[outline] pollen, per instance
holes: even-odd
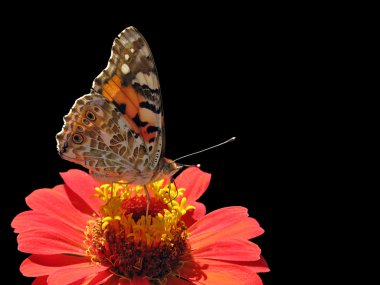
[[[96,189],[96,196],[104,202],[101,212],[101,216],[89,221],[85,233],[85,242],[88,254],[93,262],[109,266],[111,271],[116,275],[130,280],[137,276],[146,277],[153,284],[163,284],[170,273],[174,276],[182,264],[181,260],[191,251],[187,240],[188,236],[187,227],[180,219],[190,209],[194,209],[194,206],[186,206],[186,198],[182,197],[185,189],[181,188],[177,189],[172,183],[165,184],[162,180],[146,186],[151,196],[148,218],[145,214],[146,212],[147,201],[143,187],[130,185],[120,182],[112,185],[106,184]]]

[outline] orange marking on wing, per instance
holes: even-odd
[[[125,114],[123,114],[124,117],[131,126],[136,133],[141,134],[145,142],[149,142],[150,139],[157,137],[157,133],[147,133],[147,127],[156,125],[149,122],[145,127],[139,128],[133,120],[139,112],[139,106],[140,100],[144,100],[144,97],[135,90],[131,85],[120,87],[122,86],[120,77],[114,75],[111,80],[106,83],[102,85],[103,90],[103,94],[108,100],[113,101],[120,105],[125,104],[126,108]]]
[[[139,108],[139,104],[140,102],[138,98],[141,97],[143,97],[136,91],[137,90],[130,85],[129,85],[125,87],[123,87],[123,91],[128,97],[132,103],[137,109]]]
[[[157,133],[156,132],[150,133],[147,132],[148,127],[153,125],[149,123],[150,124],[147,125],[143,128],[140,130],[142,131],[141,134],[144,140],[144,141],[149,143],[149,141],[151,138],[155,138],[157,137]]]
[[[138,115],[139,109],[138,94],[136,90],[131,86],[130,85],[125,87],[124,87],[114,96],[113,100],[119,104],[125,104],[126,107],[125,114],[123,114],[124,118],[129,122],[133,129],[136,133],[140,133],[140,129],[139,128],[132,119],[136,117]]]
[[[113,101],[112,100],[120,90],[121,79],[116,75],[114,75],[108,82],[102,85],[103,92],[102,93],[109,101]]]
[[[127,116],[129,115],[124,115],[124,117],[126,120],[130,125],[134,131],[138,134],[140,134],[140,130],[135,123],[130,117]]]

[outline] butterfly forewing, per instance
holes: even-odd
[[[134,28],[131,27],[124,30],[115,40],[112,47],[111,57],[106,68],[94,81],[92,86],[95,91],[101,94],[118,109],[135,132],[141,136],[145,142],[147,154],[149,160],[148,167],[152,169],[156,168],[160,158],[164,156],[164,132],[163,111],[158,76],[152,54],[147,43],[141,34]]]

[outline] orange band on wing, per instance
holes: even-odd
[[[106,83],[102,85],[102,95],[105,96],[108,101],[112,101],[115,96],[120,90],[121,81],[119,77],[116,75],[114,75],[111,80],[110,80]]]
[[[124,117],[131,126],[135,132],[139,134],[143,137],[144,141],[149,142],[153,138],[157,138],[157,132],[152,132],[148,133],[148,126],[155,126],[151,122],[147,122],[148,124],[143,127],[136,124],[133,119],[139,114],[139,103],[144,100],[144,97],[136,91],[137,90],[130,85],[124,87],[121,83],[121,79],[116,75],[114,75],[111,80],[101,86],[103,90],[102,95],[106,97],[107,100],[115,102],[119,105],[124,105],[125,107]]]
[[[125,86],[122,85],[120,77],[116,75],[114,75],[111,80],[106,83],[102,85],[102,91],[103,89],[102,95],[106,97],[107,100],[112,101],[116,103],[120,106],[125,105],[125,111],[123,114],[124,117],[128,122],[136,133],[140,133],[140,129],[133,120],[139,113],[139,97],[142,97],[131,85]]]

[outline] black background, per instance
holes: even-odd
[[[15,284],[30,284],[32,280],[21,276],[18,267],[27,255],[17,252],[16,236],[9,225],[14,216],[28,209],[23,199],[34,190],[62,183],[58,173],[79,166],[61,159],[56,152],[55,134],[61,130],[63,123],[62,118],[69,110],[77,98],[89,92],[93,80],[106,66],[113,40],[125,27],[132,25],[139,29],[149,43],[157,65],[163,95],[167,141],[166,157],[175,158],[220,142],[234,136],[238,137],[235,142],[199,155],[185,159],[183,163],[202,164],[201,170],[212,173],[212,180],[208,190],[200,200],[206,204],[208,211],[227,206],[240,205],[248,208],[251,216],[257,219],[266,232],[254,240],[260,247],[272,271],[261,275],[265,285],[274,284],[277,269],[275,245],[275,217],[278,213],[274,205],[282,199],[292,160],[292,122],[294,118],[293,94],[297,87],[288,87],[297,60],[291,37],[292,19],[282,12],[282,7],[270,7],[216,6],[211,10],[184,2],[182,7],[167,7],[125,4],[120,6],[95,6],[87,11],[78,11],[73,7],[49,7],[49,12],[35,12],[20,16],[15,9],[10,11],[14,16],[12,20],[3,24],[3,68],[7,73],[3,77],[2,130],[3,134],[1,148],[4,153],[3,201],[1,208],[1,244],[6,250],[7,265],[2,267]]]

